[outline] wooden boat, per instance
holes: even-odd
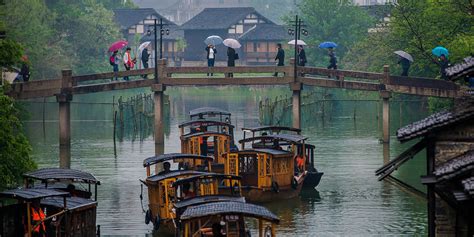
[[[190,119],[193,120],[197,119],[216,120],[222,122],[232,123],[231,122],[231,113],[227,111],[218,108],[212,107],[203,107],[195,109],[194,109],[189,112]]]
[[[295,170],[296,142],[300,142],[304,144],[305,137],[298,135],[278,134],[280,135],[271,135],[249,138],[239,141],[242,145],[242,149],[236,152],[230,152],[226,154],[225,174],[237,175],[242,176],[242,192],[244,197],[251,202],[266,202],[276,200],[287,199],[295,197],[300,193],[306,174],[304,167]],[[258,139],[264,146],[261,148],[253,148],[245,149],[245,142],[255,143]],[[281,145],[289,144],[290,150],[282,150]],[[273,144],[271,146],[266,144]]]
[[[220,134],[226,134],[229,136],[221,135],[214,137],[209,137],[205,135],[199,136],[193,138],[198,140],[202,138],[207,142],[207,151],[208,155],[214,156],[216,149],[214,144],[219,145],[222,141],[231,143],[229,149],[233,150],[237,150],[237,147],[234,142],[234,126],[230,123],[218,121],[200,119],[202,120],[193,120],[182,123],[178,125],[180,132],[180,136],[182,143],[182,148],[190,147],[190,142],[189,135],[204,132],[214,132]]]
[[[180,217],[180,224],[176,236],[182,237],[203,236],[215,236],[212,232],[225,232],[222,236],[233,237],[245,237],[250,236],[250,232],[245,222],[254,217],[258,222],[258,229],[259,237],[267,236],[276,237],[276,225],[279,224],[279,218],[274,214],[264,207],[243,202],[229,201],[231,202],[219,202],[205,203],[187,208]]]
[[[144,160],[143,164],[146,169],[147,179],[140,181],[148,187],[148,198],[149,202],[148,206],[148,210],[146,210],[145,219],[146,224],[152,223],[156,231],[162,226],[166,226],[165,231],[172,233],[174,233],[174,226],[175,212],[173,211],[176,194],[174,187],[171,185],[178,179],[196,175],[211,170],[212,157],[189,154],[174,153],[170,154],[166,154],[150,157]],[[159,172],[159,165],[162,165],[166,162],[174,162],[179,164],[177,169]],[[154,173],[152,173],[151,167],[155,165]]]
[[[179,221],[181,215],[188,207],[198,205],[204,203],[230,201],[234,201],[245,202],[245,199],[241,195],[241,176],[228,175],[216,173],[204,173],[177,180],[173,185],[175,188],[175,202],[174,204],[176,216],[176,220]]]
[[[0,219],[2,223],[0,226],[0,236],[20,236],[24,234],[28,236],[32,236],[32,230],[38,223],[31,224],[31,219],[30,206],[36,202],[46,215],[46,219],[43,222],[45,226],[47,236],[93,236],[100,232],[100,228],[96,228],[97,192],[97,187],[100,183],[92,174],[78,170],[53,168],[45,168],[23,174],[25,181],[25,188],[6,191],[0,194],[4,198],[17,199],[16,203],[9,205],[2,205]],[[87,190],[78,189],[73,185],[76,183],[85,183],[89,185]],[[92,196],[91,185],[95,185],[94,194],[94,199],[91,199]],[[35,181],[40,181],[40,184],[35,184]],[[22,220],[29,220],[25,222]]]
[[[304,148],[305,152],[303,154],[303,143],[299,142],[294,143],[294,144],[299,155],[304,157],[305,161],[305,169],[307,172],[303,185],[304,188],[315,188],[319,184],[323,174],[323,172],[320,172],[316,169],[314,159],[314,154],[315,146],[308,143],[304,144]],[[259,127],[246,128],[242,128],[244,133],[243,137],[244,141],[247,137],[247,134],[250,133],[249,138],[253,138],[257,136],[261,136],[266,134],[270,135],[289,134],[297,135],[301,135],[301,130],[296,128],[277,126],[257,126]],[[261,143],[261,140],[252,140],[252,148],[262,148],[271,147],[274,145],[271,143]]]

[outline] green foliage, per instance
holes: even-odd
[[[184,51],[187,46],[187,45],[186,41],[182,38],[181,37],[177,39],[176,46],[178,51]]]
[[[359,7],[354,5],[351,0],[303,0],[299,7],[302,14],[302,18],[307,26],[306,29],[310,32],[306,41],[304,37],[301,38],[311,45],[316,46],[325,41],[332,41],[337,43],[339,47],[336,50],[340,62],[344,57],[347,51],[357,42],[367,37],[369,27],[373,26],[374,20],[368,14],[368,13]],[[314,65],[320,66],[329,64],[326,50],[317,48],[316,50],[307,50],[308,62]]]
[[[0,67],[8,67],[16,65],[20,63],[20,59],[22,55],[23,54],[21,45],[11,40],[6,39],[8,40],[0,40]]]
[[[428,106],[430,113],[435,113],[440,111],[443,110],[451,109],[453,106],[453,101],[452,99],[442,98],[438,98],[432,97],[428,99]]]
[[[107,51],[109,44],[122,38],[118,27],[114,22],[113,13],[110,9],[130,7],[135,7],[131,1],[95,0],[61,1],[45,0],[47,1],[27,0],[17,1],[7,0],[1,16],[7,30],[7,37],[22,44],[32,64],[31,70],[33,79],[58,77],[62,69],[71,68],[77,74],[91,73],[109,69]]]
[[[14,104],[12,99],[4,95],[2,90],[0,88],[0,134],[2,134],[0,137],[0,190],[11,187],[15,187],[21,183],[21,175],[26,172],[35,169],[36,165],[30,157],[31,148],[27,139],[23,134],[21,121],[18,119],[19,111]]]
[[[395,72],[398,73],[402,70],[395,65],[398,57],[392,53],[396,50],[403,50],[409,53],[413,56],[415,61],[412,65],[410,71],[410,75],[433,77],[439,75],[439,67],[432,61],[436,58],[431,54],[431,49],[439,45],[446,47],[450,52],[450,62],[455,63],[474,52],[474,18],[471,0],[447,0],[443,1],[433,0],[399,0],[393,9],[391,16],[391,20],[385,32],[380,32],[372,34],[365,40],[356,44],[350,53],[350,57],[343,62],[349,69],[359,69],[364,70],[363,63],[369,69],[380,69],[382,64],[389,64],[394,65]]]

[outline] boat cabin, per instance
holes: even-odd
[[[0,198],[2,198],[2,204],[0,207],[0,236],[34,236],[39,232],[45,232],[46,236],[96,236],[96,214],[97,202],[90,199],[78,197],[71,197],[69,192],[48,188],[35,188],[33,189],[18,189],[5,191],[0,194]],[[41,212],[45,216],[39,218],[43,221],[33,221],[33,215],[37,215],[41,216]],[[39,214],[32,214],[34,212]]]
[[[79,170],[72,169],[54,168],[43,168],[23,174],[25,184],[25,188],[37,187],[52,188],[68,192],[72,195],[71,196],[84,198],[88,199],[92,199],[92,184],[94,187],[94,200],[97,201],[97,186],[100,185],[100,181],[98,180],[90,173]],[[35,181],[39,181],[40,183],[36,185]]]
[[[220,232],[223,236],[232,237],[244,237],[251,236],[251,230],[247,227],[246,222],[250,219],[255,219],[258,221],[257,232],[259,237],[267,236],[272,237],[276,237],[276,227],[279,223],[279,218],[274,214],[264,207],[243,202],[229,201],[231,202],[219,202],[207,203],[190,207],[186,209],[180,218],[180,227],[175,235],[181,237],[204,236],[215,236]]]
[[[176,217],[178,220],[180,215],[188,207],[204,203],[220,201],[246,201],[241,195],[241,176],[228,175],[215,173],[203,173],[178,180],[172,184],[175,188],[175,202],[174,206],[176,211]]]
[[[305,178],[304,187],[315,188],[319,183],[324,173],[318,171],[315,167],[314,154],[315,146],[306,143],[307,138],[299,134],[302,133],[300,129],[286,127],[272,126],[260,126],[262,127],[248,128],[244,128],[244,138],[240,142],[242,145],[242,149],[245,149],[245,144],[249,143],[251,148],[256,149],[274,149],[281,150],[286,147],[286,150],[294,152],[295,162],[300,164],[296,166],[295,172],[306,170],[308,176]],[[245,133],[252,133],[247,139]]]
[[[202,131],[181,136],[181,152],[185,153],[202,155],[206,156],[210,156],[214,157],[214,163],[223,164],[223,155],[228,152],[231,151],[232,137],[226,132],[204,131],[203,133]],[[216,168],[220,168],[217,165]],[[217,172],[216,170],[213,171]]]
[[[172,185],[176,180],[200,174],[211,170],[212,157],[189,154],[171,153],[150,157],[144,160],[143,164],[146,169],[147,179],[140,181],[147,186],[148,190],[149,209],[146,211],[145,222],[146,224],[153,223],[155,229],[159,229],[162,224],[168,227],[168,230],[174,231],[172,222],[175,217],[175,212],[173,212],[176,193],[174,188]],[[178,163],[178,169],[172,169],[170,162]],[[155,165],[154,173],[152,173],[151,167]],[[164,169],[160,171],[160,166]]]
[[[212,107],[202,107],[200,108],[194,109],[189,112],[190,118],[192,120],[198,119],[215,120],[217,121],[231,123],[231,113],[227,111],[218,108]]]

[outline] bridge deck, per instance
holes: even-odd
[[[87,75],[72,76],[70,71],[64,71],[61,79],[44,80],[13,84],[7,94],[18,99],[27,99],[54,96],[61,93],[78,94],[84,94],[115,90],[150,87],[156,84],[167,86],[213,86],[236,85],[286,85],[297,84],[322,87],[374,91],[384,91],[425,96],[448,97],[456,97],[459,91],[459,86],[451,82],[426,78],[390,76],[387,67],[384,73],[378,73],[338,70],[331,70],[323,68],[309,67],[298,67],[297,78],[293,78],[294,72],[292,66],[278,67],[274,66],[216,67],[212,68],[204,67],[167,67],[166,63],[160,62],[158,70],[158,80],[150,79],[134,79],[130,81],[111,81],[114,76],[121,78],[125,76],[137,76],[145,74],[153,74],[155,68],[119,72],[115,74],[111,72]],[[271,75],[276,72],[285,76],[275,77]],[[225,77],[226,73],[234,73],[234,77]],[[207,77],[206,73],[213,73],[217,76]]]

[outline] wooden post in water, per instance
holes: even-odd
[[[383,135],[382,137],[383,143],[389,143],[390,141],[390,104],[391,92],[387,91],[381,91],[380,94],[382,101],[383,105],[382,106],[382,119],[383,125],[382,127]]]
[[[293,93],[292,94],[292,126],[295,128],[301,128],[301,96],[302,84],[298,82],[290,83],[290,87]]]
[[[155,79],[155,84],[153,84],[151,88],[154,93],[154,128],[155,150],[155,155],[159,155],[164,153],[164,129],[163,125],[164,121],[163,115],[164,97],[165,86],[163,84],[159,84],[159,80],[162,80],[166,75],[166,67],[167,63],[166,59],[159,59],[158,62],[158,78]]]
[[[71,142],[70,119],[70,102],[72,99],[72,70],[62,70],[61,93],[56,95],[57,102],[59,103],[59,152],[59,168],[70,168],[71,160]]]

